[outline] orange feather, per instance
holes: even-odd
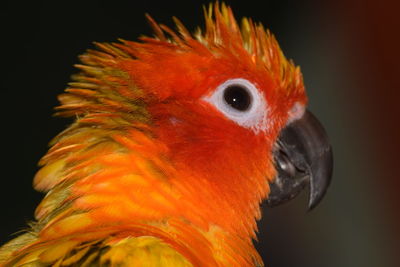
[[[137,244],[130,238],[150,236],[162,241],[146,240],[146,244],[156,243],[157,247],[169,246],[195,266],[250,266],[263,264],[252,244],[256,229],[256,220],[261,217],[259,204],[269,193],[268,183],[275,175],[271,151],[278,134],[288,119],[288,111],[296,101],[305,104],[306,100],[301,74],[298,68],[285,59],[274,37],[260,25],[245,18],[241,26],[237,24],[230,8],[216,3],[205,12],[206,29],[191,35],[176,18],[178,33],[148,17],[155,33],[155,38],[143,37],[140,42],[124,41],[111,44],[96,43],[98,50],[90,50],[79,58],[83,64],[75,65],[81,72],[73,77],[74,81],[59,98],[61,105],[57,109],[57,114],[63,116],[76,116],[76,121],[52,141],[53,146],[40,162],[42,168],[34,178],[35,189],[48,193],[36,211],[37,223],[30,234],[11,249],[7,247],[0,251],[0,261],[5,265],[39,262],[51,264],[95,258],[91,247],[105,248],[115,246],[115,253],[126,253],[117,247],[122,244]],[[201,98],[208,95],[221,83],[231,78],[244,78],[257,85],[268,98],[270,120],[268,131],[257,133],[237,125],[223,116]],[[103,252],[104,259],[121,259]],[[8,260],[1,259],[1,255],[11,256]]]

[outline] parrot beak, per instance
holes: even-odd
[[[331,180],[333,164],[333,160],[332,149],[325,131],[322,125],[311,112],[307,110],[301,118],[290,123],[281,132],[274,149],[274,153],[275,166],[277,170],[277,175],[273,183],[270,184],[270,193],[267,202],[267,206],[275,206],[292,199],[305,187],[309,187],[309,201],[308,206],[309,210],[313,209],[322,199],[326,192]]]

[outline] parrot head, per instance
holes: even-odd
[[[310,188],[309,207],[314,208],[323,196],[329,184],[332,170],[332,151],[323,127],[307,109],[307,98],[300,69],[284,57],[275,38],[261,25],[244,18],[239,26],[230,8],[216,3],[205,11],[205,28],[192,34],[176,19],[177,32],[148,18],[154,31],[155,37],[141,37],[139,42],[122,40],[118,43],[96,43],[97,49],[90,50],[80,57],[82,64],[75,65],[81,71],[74,76],[65,93],[59,96],[61,104],[57,109],[57,115],[76,117],[75,122],[53,140],[51,149],[39,163],[43,166],[34,179],[35,188],[48,193],[35,212],[40,242],[33,242],[30,247],[80,233],[91,240],[100,236],[100,232],[109,235],[124,233],[135,236],[148,235],[160,237],[194,262],[203,262],[209,254],[219,258],[231,259],[233,254],[242,259],[234,261],[243,267],[250,262],[260,262],[251,242],[255,238],[256,222],[261,216],[259,204],[265,199],[271,207],[293,198],[304,188]],[[201,253],[199,257],[191,249],[194,245]],[[210,252],[205,252],[207,247],[212,247]]]

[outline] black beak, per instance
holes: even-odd
[[[304,187],[309,187],[309,210],[313,209],[322,199],[330,183],[332,174],[333,160],[332,149],[325,131],[323,127],[313,114],[307,110],[303,117],[289,124],[281,132],[274,150],[274,156],[277,173],[277,177],[270,186],[271,191],[267,200],[267,205],[271,206],[275,206],[285,202],[295,197]]]

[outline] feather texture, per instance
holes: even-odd
[[[34,213],[37,221],[29,232],[0,248],[0,263],[4,266],[70,266],[78,264],[84,266],[246,266],[263,265],[252,243],[256,229],[256,219],[261,218],[259,204],[269,193],[268,183],[275,175],[271,154],[273,143],[287,119],[287,111],[295,102],[306,103],[300,70],[284,57],[274,37],[260,25],[254,23],[249,19],[243,19],[241,26],[237,24],[230,8],[216,3],[205,10],[205,32],[199,30],[193,35],[176,19],[177,32],[148,18],[154,30],[155,37],[143,37],[140,42],[96,43],[97,50],[90,50],[80,57],[81,63],[75,66],[81,71],[72,77],[73,81],[59,98],[61,105],[56,108],[58,116],[76,117],[75,122],[52,141],[52,147],[40,162],[41,167],[34,180],[34,188],[47,194]],[[269,98],[270,113],[269,132],[256,134],[227,120],[198,99],[208,94],[220,83],[230,77],[244,77],[258,85]]]

